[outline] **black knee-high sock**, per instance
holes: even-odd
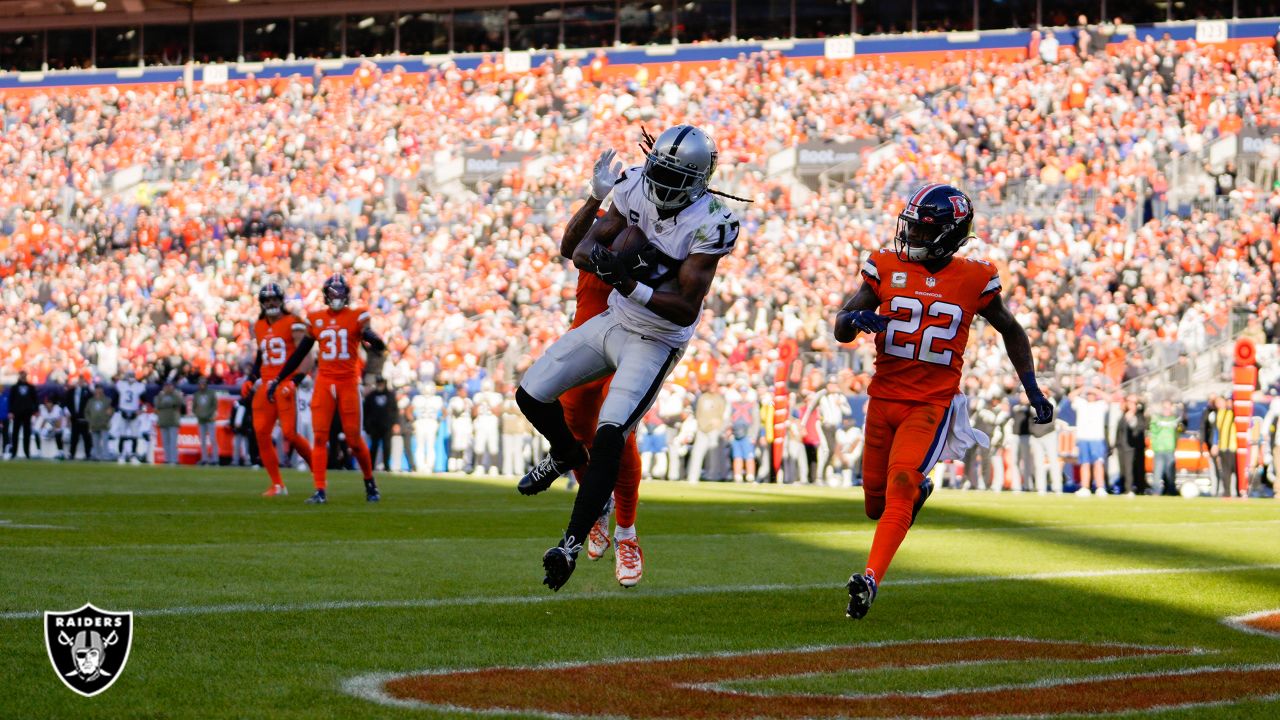
[[[566,422],[563,407],[558,399],[549,403],[544,403],[536,400],[521,387],[516,392],[516,401],[521,411],[535,429],[550,441],[551,455],[557,459],[569,458],[578,451],[580,445],[573,435]]]
[[[592,447],[592,455],[587,471],[581,481],[568,527],[565,534],[565,540],[572,538],[572,545],[581,544],[601,514],[617,483],[621,456],[624,444],[624,437],[620,427],[610,424],[599,426]]]

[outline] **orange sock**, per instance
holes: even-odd
[[[312,449],[310,445],[304,437],[295,434],[286,436],[286,440],[295,452],[306,462],[310,465],[312,458]]]
[[[363,473],[363,480],[369,480],[373,478],[372,458],[368,447],[360,438],[352,444],[351,448],[356,460]]]
[[[312,448],[311,461],[310,465],[312,470],[315,490],[326,490],[326,476],[328,455],[327,448],[327,442],[321,441],[317,441]]]
[[[902,467],[890,467],[886,491],[884,511],[877,524],[867,564],[867,574],[872,576],[877,583],[881,583],[896,552],[903,541],[911,524],[912,509],[919,491],[918,485],[923,479],[923,475],[913,469]]]
[[[279,461],[275,446],[269,434],[264,438],[261,434],[258,438],[259,454],[264,468],[268,474],[273,486],[283,484],[279,468]]]
[[[620,527],[630,528],[635,525],[638,500],[638,492],[641,479],[641,468],[635,433],[629,435],[623,450],[617,483],[614,492],[616,525]]]

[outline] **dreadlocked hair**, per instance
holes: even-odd
[[[745,203],[753,203],[754,201],[710,188],[705,191],[710,194],[729,199]]]

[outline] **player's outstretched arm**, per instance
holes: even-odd
[[[979,314],[983,317],[1002,335],[1007,353],[1023,385],[1029,400],[1036,413],[1035,423],[1044,424],[1051,422],[1053,418],[1053,407],[1039,388],[1036,379],[1031,347],[1026,332],[1009,311],[998,293]]]
[[[714,279],[721,255],[700,253],[689,255],[681,265],[677,277],[679,292],[653,291],[643,285],[647,299],[643,304],[651,311],[663,318],[682,327],[693,325],[697,320],[704,300]],[[634,279],[626,278],[623,283],[615,286],[621,294],[631,297],[639,285]]]
[[[602,204],[602,200],[588,196],[576,213],[571,218],[565,229],[560,245],[560,254],[566,259],[572,260],[576,249],[594,223],[599,210]]]
[[[591,225],[585,236],[572,252],[571,258],[576,268],[589,272],[594,272],[594,266],[590,259],[594,249],[598,247],[609,249],[617,237],[627,226],[627,219],[617,210],[616,206],[612,206],[603,218]]]
[[[622,162],[615,162],[616,152],[612,149],[606,149],[599,157],[594,165],[590,192],[583,205],[572,217],[566,228],[560,244],[561,256],[572,260],[574,251],[590,229],[603,202],[608,196],[617,182],[622,170]]]
[[[860,332],[883,332],[888,321],[874,312],[880,304],[880,299],[872,286],[864,281],[857,292],[848,300],[836,316],[834,334],[837,342],[846,343],[853,341]]]
[[[374,331],[370,327],[366,326],[362,330],[361,336],[362,340],[369,349],[377,353],[383,353],[387,348],[385,341]]]

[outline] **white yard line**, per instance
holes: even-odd
[[[48,530],[75,530],[76,528],[68,526],[40,524],[25,524],[15,523],[10,520],[0,520],[0,530],[11,529],[25,529]]]
[[[139,617],[209,615],[244,613],[281,613],[383,608],[439,608],[542,604],[578,600],[611,600],[644,599],[736,593],[762,593],[844,589],[837,583],[825,583],[700,586],[633,591],[622,590],[588,594],[570,593],[506,596],[475,596],[390,600],[341,600],[305,603],[243,603],[197,606],[182,606],[132,610]],[[1228,573],[1280,569],[1280,563],[1188,568],[1130,568],[1106,570],[1086,570],[1023,574],[926,578],[908,578],[891,582],[892,587],[929,586],[974,583],[1043,581],[1182,574]],[[0,613],[0,620],[23,620],[43,617],[43,611],[10,611]]]
[[[68,552],[147,551],[180,552],[184,550],[197,550],[275,547],[279,548],[329,546],[423,544],[447,543],[451,545],[467,542],[475,543],[500,542],[505,543],[546,540],[546,536],[502,537],[437,537],[418,538],[348,539],[285,541],[276,542],[259,540],[246,542],[125,544],[80,546],[68,545],[37,545],[11,547],[10,551]],[[1272,520],[1239,520],[1198,522],[1116,523],[1009,526],[945,528],[915,527],[912,536],[947,533],[1043,532],[1122,528],[1126,530],[1140,530],[1148,528],[1166,528],[1220,526],[1247,526],[1280,524],[1280,519]],[[815,529],[799,531],[720,533],[644,533],[645,540],[683,541],[713,539],[734,539],[768,537],[860,536],[874,534],[874,526],[869,525],[865,528],[842,530]],[[504,514],[507,510],[493,511]]]

